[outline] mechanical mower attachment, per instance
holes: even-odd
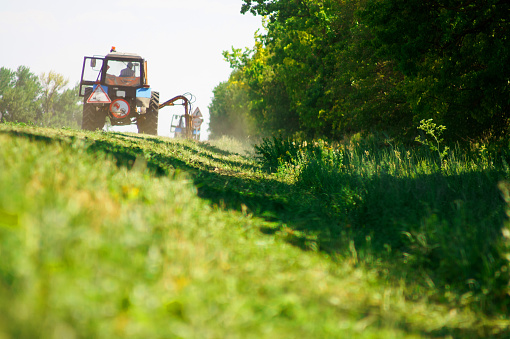
[[[183,121],[182,129],[179,135],[188,138],[198,137],[197,129],[202,121],[191,116],[191,101],[184,95],[177,96],[161,104],[159,102],[159,92],[153,91],[148,83],[147,70],[147,61],[137,54],[117,52],[113,46],[110,53],[105,56],[84,57],[79,95],[84,97],[83,109],[82,130],[98,130],[104,127],[106,118],[108,115],[112,126],[136,124],[139,133],[157,135],[159,110],[164,107],[179,104],[184,106],[185,112],[181,117]]]
[[[176,104],[183,105],[185,109],[184,115],[174,114],[172,119],[170,132],[174,133],[174,138],[188,138],[199,139],[201,122],[203,122],[202,115],[198,107],[191,115],[192,105],[191,99],[187,99],[187,94],[177,96],[159,105],[160,109],[167,106],[175,106]],[[194,97],[190,94],[191,97]]]

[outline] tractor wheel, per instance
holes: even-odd
[[[146,134],[157,135],[158,125],[159,101],[159,92],[152,92],[151,95],[150,105],[147,109],[146,113],[139,116],[137,122],[138,132]]]
[[[107,111],[105,107],[99,107],[93,104],[90,104],[86,102],[88,98],[92,93],[92,89],[87,88],[85,93],[85,97],[83,106],[82,129],[85,130],[93,131],[102,129],[104,127],[106,115],[107,115]]]

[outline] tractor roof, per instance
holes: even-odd
[[[106,55],[106,58],[113,58],[130,59],[143,59],[141,56],[133,53],[114,52],[110,52],[110,53]]]

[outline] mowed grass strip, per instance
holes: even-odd
[[[198,196],[193,176],[207,177],[210,173],[230,173],[234,185],[236,177],[264,182],[264,175],[251,160],[209,146],[201,152],[190,151],[192,144],[168,139],[104,133],[89,133],[0,125],[0,284],[0,338],[359,338],[502,337],[507,323],[465,310],[427,303],[426,297],[413,301],[406,300],[404,281],[400,285],[383,282],[377,272],[356,264],[354,257],[334,261],[323,253],[303,250],[286,242],[289,231],[280,220],[268,221],[243,210],[221,208]],[[128,152],[136,139],[145,156]],[[104,140],[105,148],[97,147],[96,140]],[[279,230],[270,235],[260,231],[268,229]],[[116,153],[110,149],[111,145],[117,145]]]

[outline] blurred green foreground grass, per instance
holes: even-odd
[[[0,338],[443,338],[502,338],[510,336],[507,317],[486,315],[465,308],[432,302],[424,294],[412,300],[407,297],[408,282],[404,280],[388,282],[378,270],[359,264],[356,256],[336,256],[320,251],[306,250],[286,240],[297,231],[289,227],[274,211],[287,202],[282,190],[288,188],[277,176],[266,174],[252,158],[228,152],[214,145],[120,133],[85,133],[78,131],[44,129],[0,124]],[[268,214],[249,205],[256,198],[274,207]],[[304,222],[317,222],[317,215]]]

